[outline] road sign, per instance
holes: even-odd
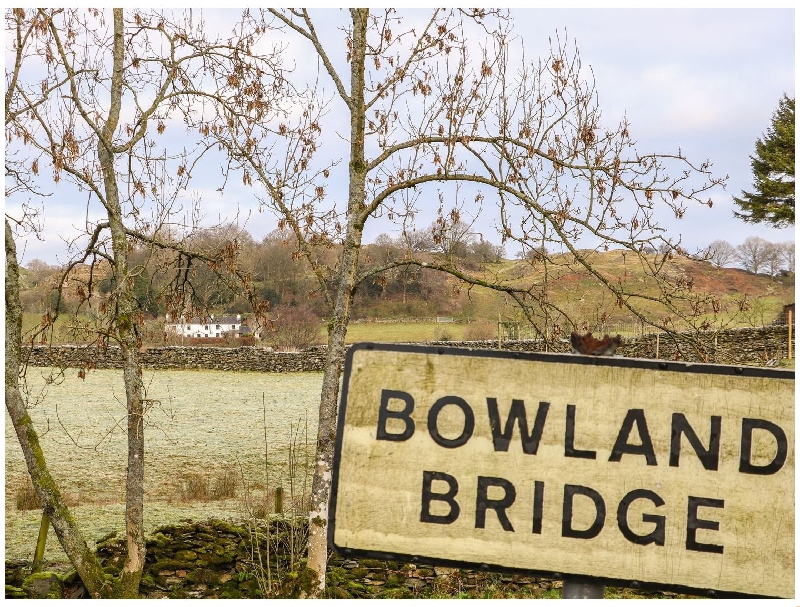
[[[609,584],[630,585],[721,596],[739,594],[794,597],[794,372],[773,369],[554,354],[541,354],[400,345],[358,344],[350,349],[346,361],[338,423],[328,540],[339,553],[559,577],[564,574],[592,577]]]

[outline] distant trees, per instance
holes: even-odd
[[[784,95],[772,117],[771,124],[765,136],[756,141],[755,155],[750,157],[754,180],[754,192],[743,192],[740,198],[734,197],[734,201],[741,211],[733,213],[744,221],[754,223],[770,223],[776,227],[782,227],[793,224],[795,220],[795,99]]]
[[[498,263],[505,257],[505,248],[501,245],[497,245],[483,238],[480,234],[480,240],[474,241],[469,248],[469,252],[479,263]]]
[[[747,237],[744,242],[736,247],[740,263],[743,269],[756,274],[767,264],[770,253],[770,243],[762,238],[756,237]]]
[[[254,246],[252,255],[244,259],[244,266],[250,273],[255,284],[272,304],[285,303],[298,303],[306,301],[309,297],[304,280],[309,269],[305,258],[298,254],[298,242],[292,231],[284,228],[274,230],[266,235],[261,242]]]
[[[725,240],[716,240],[711,243],[706,251],[706,258],[711,261],[714,266],[720,268],[725,267],[732,262],[738,260],[737,249]]]
[[[764,262],[763,266],[771,277],[778,275],[783,263],[781,252],[781,245],[774,243],[767,243]]]
[[[765,271],[771,276],[775,276],[784,270],[794,272],[795,265],[794,258],[795,242],[773,243],[759,237],[747,237],[745,241],[735,247],[725,240],[715,240],[702,252],[699,258],[710,261],[717,268],[728,267],[734,264],[749,272],[756,274]]]
[[[517,258],[526,260],[532,262],[538,262],[543,260],[547,257],[548,253],[546,246],[541,244],[536,246],[525,247],[517,252]]]
[[[786,242],[779,245],[779,254],[784,263],[789,271],[793,273],[795,272],[795,243],[791,241],[790,242]]]

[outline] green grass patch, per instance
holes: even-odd
[[[390,343],[407,342],[448,341],[461,341],[465,339],[465,334],[469,325],[461,323],[353,323],[349,325],[346,339],[347,343],[368,342],[386,342]]]

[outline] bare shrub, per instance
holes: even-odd
[[[497,335],[497,328],[496,324],[489,321],[477,321],[468,325],[465,330],[464,336],[467,341],[476,341],[496,339]]]
[[[179,480],[178,493],[178,500],[182,502],[205,501],[209,500],[209,494],[208,483],[206,479],[202,474],[191,473],[182,476]]]
[[[212,500],[222,500],[232,498],[236,496],[237,480],[238,475],[236,469],[232,466],[227,466],[222,470],[214,480],[211,496]]]
[[[268,338],[278,350],[295,349],[302,349],[319,343],[320,339],[319,324],[319,319],[307,304],[296,306],[281,305],[274,308],[273,328]]]
[[[434,337],[434,341],[441,341],[445,342],[450,341],[454,338],[453,337],[449,330],[443,327],[439,327],[437,326]]]
[[[228,466],[211,478],[209,474],[192,472],[181,475],[178,480],[177,495],[177,501],[186,503],[196,501],[207,502],[228,499],[236,496],[238,474],[233,466]]]
[[[256,480],[252,482],[242,476],[242,504],[247,520],[249,532],[248,548],[250,553],[252,572],[264,597],[269,598],[295,596],[297,588],[291,590],[304,564],[308,548],[308,527],[306,523],[311,504],[310,488],[313,446],[309,440],[307,422],[290,426],[288,446],[288,460],[276,477],[274,469],[270,470],[271,457],[268,449],[266,424],[264,428],[264,481]],[[278,505],[278,491],[282,505]]]

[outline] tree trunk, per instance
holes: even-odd
[[[346,351],[345,340],[356,281],[356,273],[363,233],[363,214],[365,197],[366,163],[364,157],[365,111],[364,96],[364,73],[368,9],[351,9],[353,24],[353,54],[351,62],[351,150],[350,154],[347,226],[331,324],[329,330],[328,345],[321,396],[317,442],[317,452],[312,490],[309,535],[308,568],[317,575],[316,586],[310,593],[310,597],[319,598],[324,590],[327,564],[327,539],[328,511],[336,430],[339,383]]]
[[[111,89],[109,114],[98,143],[98,157],[102,173],[106,198],[105,203],[112,240],[114,274],[116,275],[118,288],[116,316],[116,332],[123,359],[123,374],[126,392],[128,455],[126,482],[126,541],[127,553],[117,592],[121,598],[136,598],[145,560],[145,545],[143,518],[144,447],[143,422],[143,385],[141,368],[138,356],[138,339],[134,325],[135,301],[133,294],[133,281],[128,272],[128,240],[123,221],[122,210],[114,163],[113,136],[118,124],[121,109],[124,68],[124,27],[122,9],[114,9],[113,71]]]
[[[36,493],[44,512],[48,516],[61,545],[91,596],[95,598],[108,597],[112,587],[105,581],[103,569],[95,554],[91,551],[64,501],[46,463],[35,428],[27,412],[25,402],[19,388],[21,349],[22,308],[19,296],[19,270],[11,227],[6,219],[5,226],[6,270],[5,283],[6,308],[5,329],[5,395],[6,407],[18,438]]]

